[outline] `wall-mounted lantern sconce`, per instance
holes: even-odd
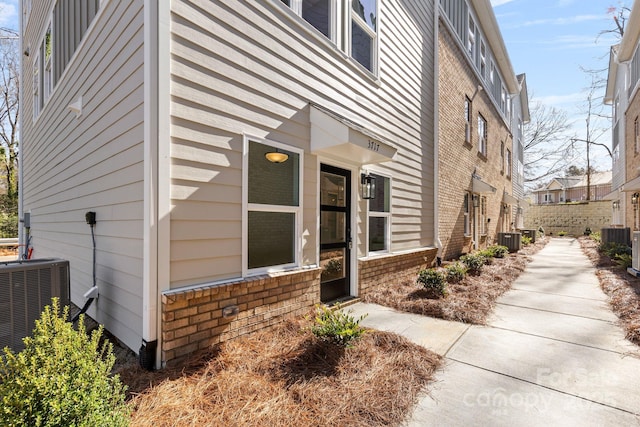
[[[285,162],[288,158],[288,154],[281,152],[276,148],[276,150],[272,152],[268,152],[265,154],[265,158],[269,161],[273,163],[281,163]]]
[[[474,194],[472,198],[473,202],[473,206],[476,208],[479,207],[479,196],[475,195]]]
[[[367,200],[375,198],[375,192],[376,178],[367,173],[367,174],[362,173],[361,176],[361,190],[362,198]]]
[[[614,201],[612,204],[614,210],[620,208],[620,202],[618,201]]]
[[[640,194],[636,192],[636,193],[633,194],[631,200],[632,204],[637,207],[639,199],[640,199]]]

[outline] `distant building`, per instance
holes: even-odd
[[[593,201],[602,200],[611,192],[612,176],[612,171],[592,173],[590,179],[590,198],[587,197],[587,175],[574,176],[559,178],[555,178],[543,188],[533,191],[533,204],[547,204],[564,203],[591,200]]]

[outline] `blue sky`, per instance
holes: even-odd
[[[618,43],[612,34],[598,35],[601,31],[614,28],[613,15],[607,12],[611,6],[630,5],[632,1],[602,0],[491,0],[515,73],[526,73],[530,98],[566,111],[579,138],[586,138],[584,127],[586,115],[582,112],[587,90],[592,80],[579,68],[595,69],[608,68],[610,45]],[[596,155],[598,169],[611,169],[611,162],[605,149],[594,147],[592,153]],[[605,133],[599,142],[609,144],[610,133]],[[607,121],[600,126],[609,126]],[[598,93],[600,98],[605,93]]]

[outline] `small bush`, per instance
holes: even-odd
[[[599,232],[592,232],[589,237],[593,240],[598,243],[601,243],[601,233]]]
[[[35,326],[32,337],[24,338],[25,349],[17,354],[5,347],[4,357],[0,358],[0,394],[3,406],[0,410],[0,426],[125,426],[129,424],[130,409],[125,403],[125,389],[118,377],[109,375],[115,361],[110,342],[100,343],[102,327],[92,332],[90,337],[85,331],[83,315],[80,319],[77,332],[70,322],[65,321],[68,316],[68,306],[63,310],[61,317],[58,302],[55,298],[51,307],[47,306]]]
[[[558,236],[563,237],[567,235],[567,232],[565,231],[559,231],[558,234]]]
[[[632,255],[630,254],[625,253],[623,254],[616,254],[614,260],[619,266],[625,269],[626,269],[632,266]]]
[[[423,288],[433,295],[438,297],[442,296],[446,296],[446,279],[444,273],[438,270],[431,268],[427,269],[424,269],[420,271],[417,279],[417,283],[421,284]]]
[[[466,265],[469,273],[475,275],[479,274],[483,267],[486,263],[486,257],[478,252],[468,254],[460,257],[460,261]]]
[[[508,255],[509,250],[507,246],[499,245],[493,245],[488,247],[483,251],[483,255],[494,258],[503,258],[507,253]]]
[[[323,340],[347,347],[353,346],[352,341],[356,340],[362,336],[366,330],[358,324],[367,316],[363,315],[357,319],[340,309],[340,304],[336,304],[333,309],[323,305],[317,305],[315,315],[314,322],[311,328],[312,333],[317,337]]]
[[[530,245],[532,241],[531,237],[522,235],[521,240],[522,246],[526,246]]]
[[[613,260],[615,260],[617,255],[632,255],[632,249],[627,245],[614,242],[608,242],[606,243],[601,243],[598,249],[603,253]]]
[[[446,281],[449,283],[457,283],[464,279],[464,278],[467,273],[467,267],[463,263],[459,262],[455,262],[448,265],[445,268]]]

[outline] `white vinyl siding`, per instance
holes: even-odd
[[[85,213],[92,210],[98,215],[95,229],[97,280],[100,296],[87,312],[135,351],[139,348],[142,330],[143,232],[143,124],[144,120],[143,43],[143,0],[102,2],[106,12],[97,14],[76,51],[35,123],[24,119],[21,131],[21,142],[23,178],[21,189],[25,212],[31,212],[33,256],[38,258],[59,257],[70,261],[72,301],[77,305],[85,304],[83,295],[92,285],[92,242],[90,229],[85,220]],[[52,8],[51,2],[36,2],[25,32],[26,42],[38,47]],[[83,100],[83,114],[78,118],[67,107],[81,96]],[[31,26],[39,22],[43,26],[39,29]],[[54,29],[53,45],[57,41]]]
[[[171,91],[172,184],[171,189],[171,288],[232,279],[243,275],[242,248],[242,173],[243,135],[247,134],[304,150],[301,176],[303,189],[301,222],[302,232],[300,266],[318,264],[318,194],[319,158],[310,153],[309,101],[315,102],[387,137],[399,148],[396,160],[380,167],[380,172],[394,177],[393,214],[391,251],[410,250],[433,242],[433,208],[429,201],[433,200],[433,173],[423,165],[433,163],[433,85],[423,85],[424,81],[434,81],[433,64],[433,4],[419,2],[401,5],[380,1],[379,10],[379,53],[380,72],[386,83],[372,86],[372,80],[363,78],[365,71],[348,59],[324,36],[304,22],[280,1],[248,2],[223,1],[172,2]],[[360,257],[366,255],[366,234],[359,233],[354,245]],[[361,229],[365,230],[366,206],[363,202],[357,220]]]

